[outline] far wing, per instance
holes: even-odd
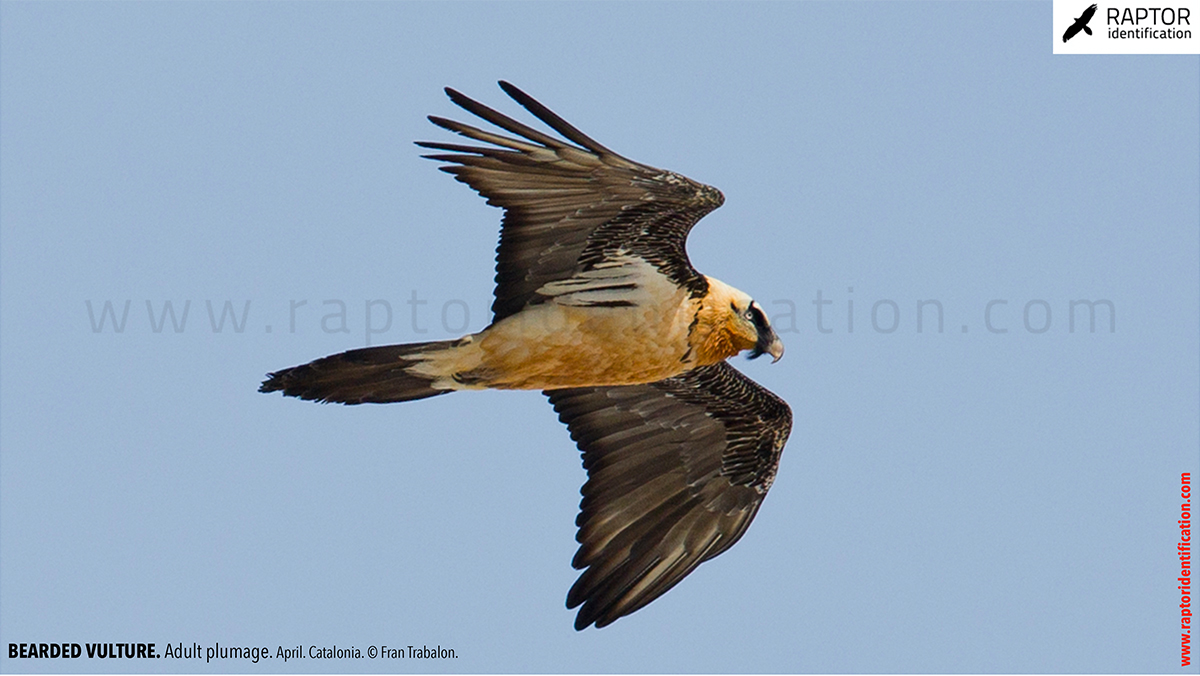
[[[577,523],[580,546],[572,565],[585,570],[569,592],[567,607],[581,606],[574,627],[604,626],[643,607],[675,585],[701,563],[718,555],[734,544],[749,526],[774,478],[793,420],[788,404],[724,362],[649,385],[564,389],[546,393],[581,450],[588,475]]]
[[[451,164],[442,168],[487,198],[489,204],[505,208],[497,260],[495,299],[492,308],[497,321],[547,297],[537,292],[549,283],[566,281],[601,264],[632,260],[629,254],[646,261],[677,284],[700,296],[708,289],[704,278],[692,268],[685,251],[685,239],[693,224],[724,201],[720,191],[677,174],[633,162],[598,144],[510,83],[499,82],[505,92],[564,138],[560,139],[537,131],[447,87],[447,94],[455,104],[519,138],[485,131],[456,121],[430,116],[432,123],[488,145],[475,146],[421,141],[419,146],[449,152],[425,156]]]

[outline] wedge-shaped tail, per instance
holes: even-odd
[[[280,391],[285,395],[302,399],[349,404],[402,402],[430,397],[452,391],[451,389],[434,387],[435,379],[426,374],[414,373],[412,367],[424,361],[434,354],[455,348],[461,341],[451,340],[386,346],[358,349],[322,358],[307,364],[271,373],[258,390],[265,393]]]

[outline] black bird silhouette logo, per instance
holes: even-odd
[[[1092,4],[1083,12],[1065,32],[1062,37],[1064,43],[1068,41],[1082,30],[1092,36],[1092,31],[1087,25],[1093,17],[1097,9],[1097,4]]]

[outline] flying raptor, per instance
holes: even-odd
[[[581,450],[588,475],[577,521],[579,547],[572,566],[583,571],[567,596],[567,608],[579,607],[575,629],[605,626],[657,599],[703,562],[727,550],[744,534],[772,483],[793,421],[787,404],[724,361],[743,351],[780,359],[784,348],[759,305],[747,294],[694,270],[684,249],[688,232],[701,218],[724,202],[721,192],[675,173],[633,162],[597,143],[513,85],[500,81],[502,90],[563,138],[533,129],[447,87],[453,103],[509,134],[496,133],[431,115],[431,123],[484,145],[418,141],[442,167],[505,211],[498,249],[493,323],[480,332],[455,340],[356,349],[270,374],[259,390],[311,400],[349,404],[409,401],[465,389],[542,389]]]
[[[1093,35],[1092,31],[1087,25],[1093,17],[1097,10],[1097,4],[1092,4],[1084,10],[1080,17],[1076,18],[1073,23],[1063,34],[1062,39],[1064,43],[1068,41],[1082,30],[1088,35]]]

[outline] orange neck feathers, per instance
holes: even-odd
[[[697,365],[707,365],[714,364],[736,355],[742,351],[754,348],[757,337],[740,319],[737,308],[749,305],[749,296],[712,278],[708,278],[710,287],[709,292],[701,301],[688,340]]]

